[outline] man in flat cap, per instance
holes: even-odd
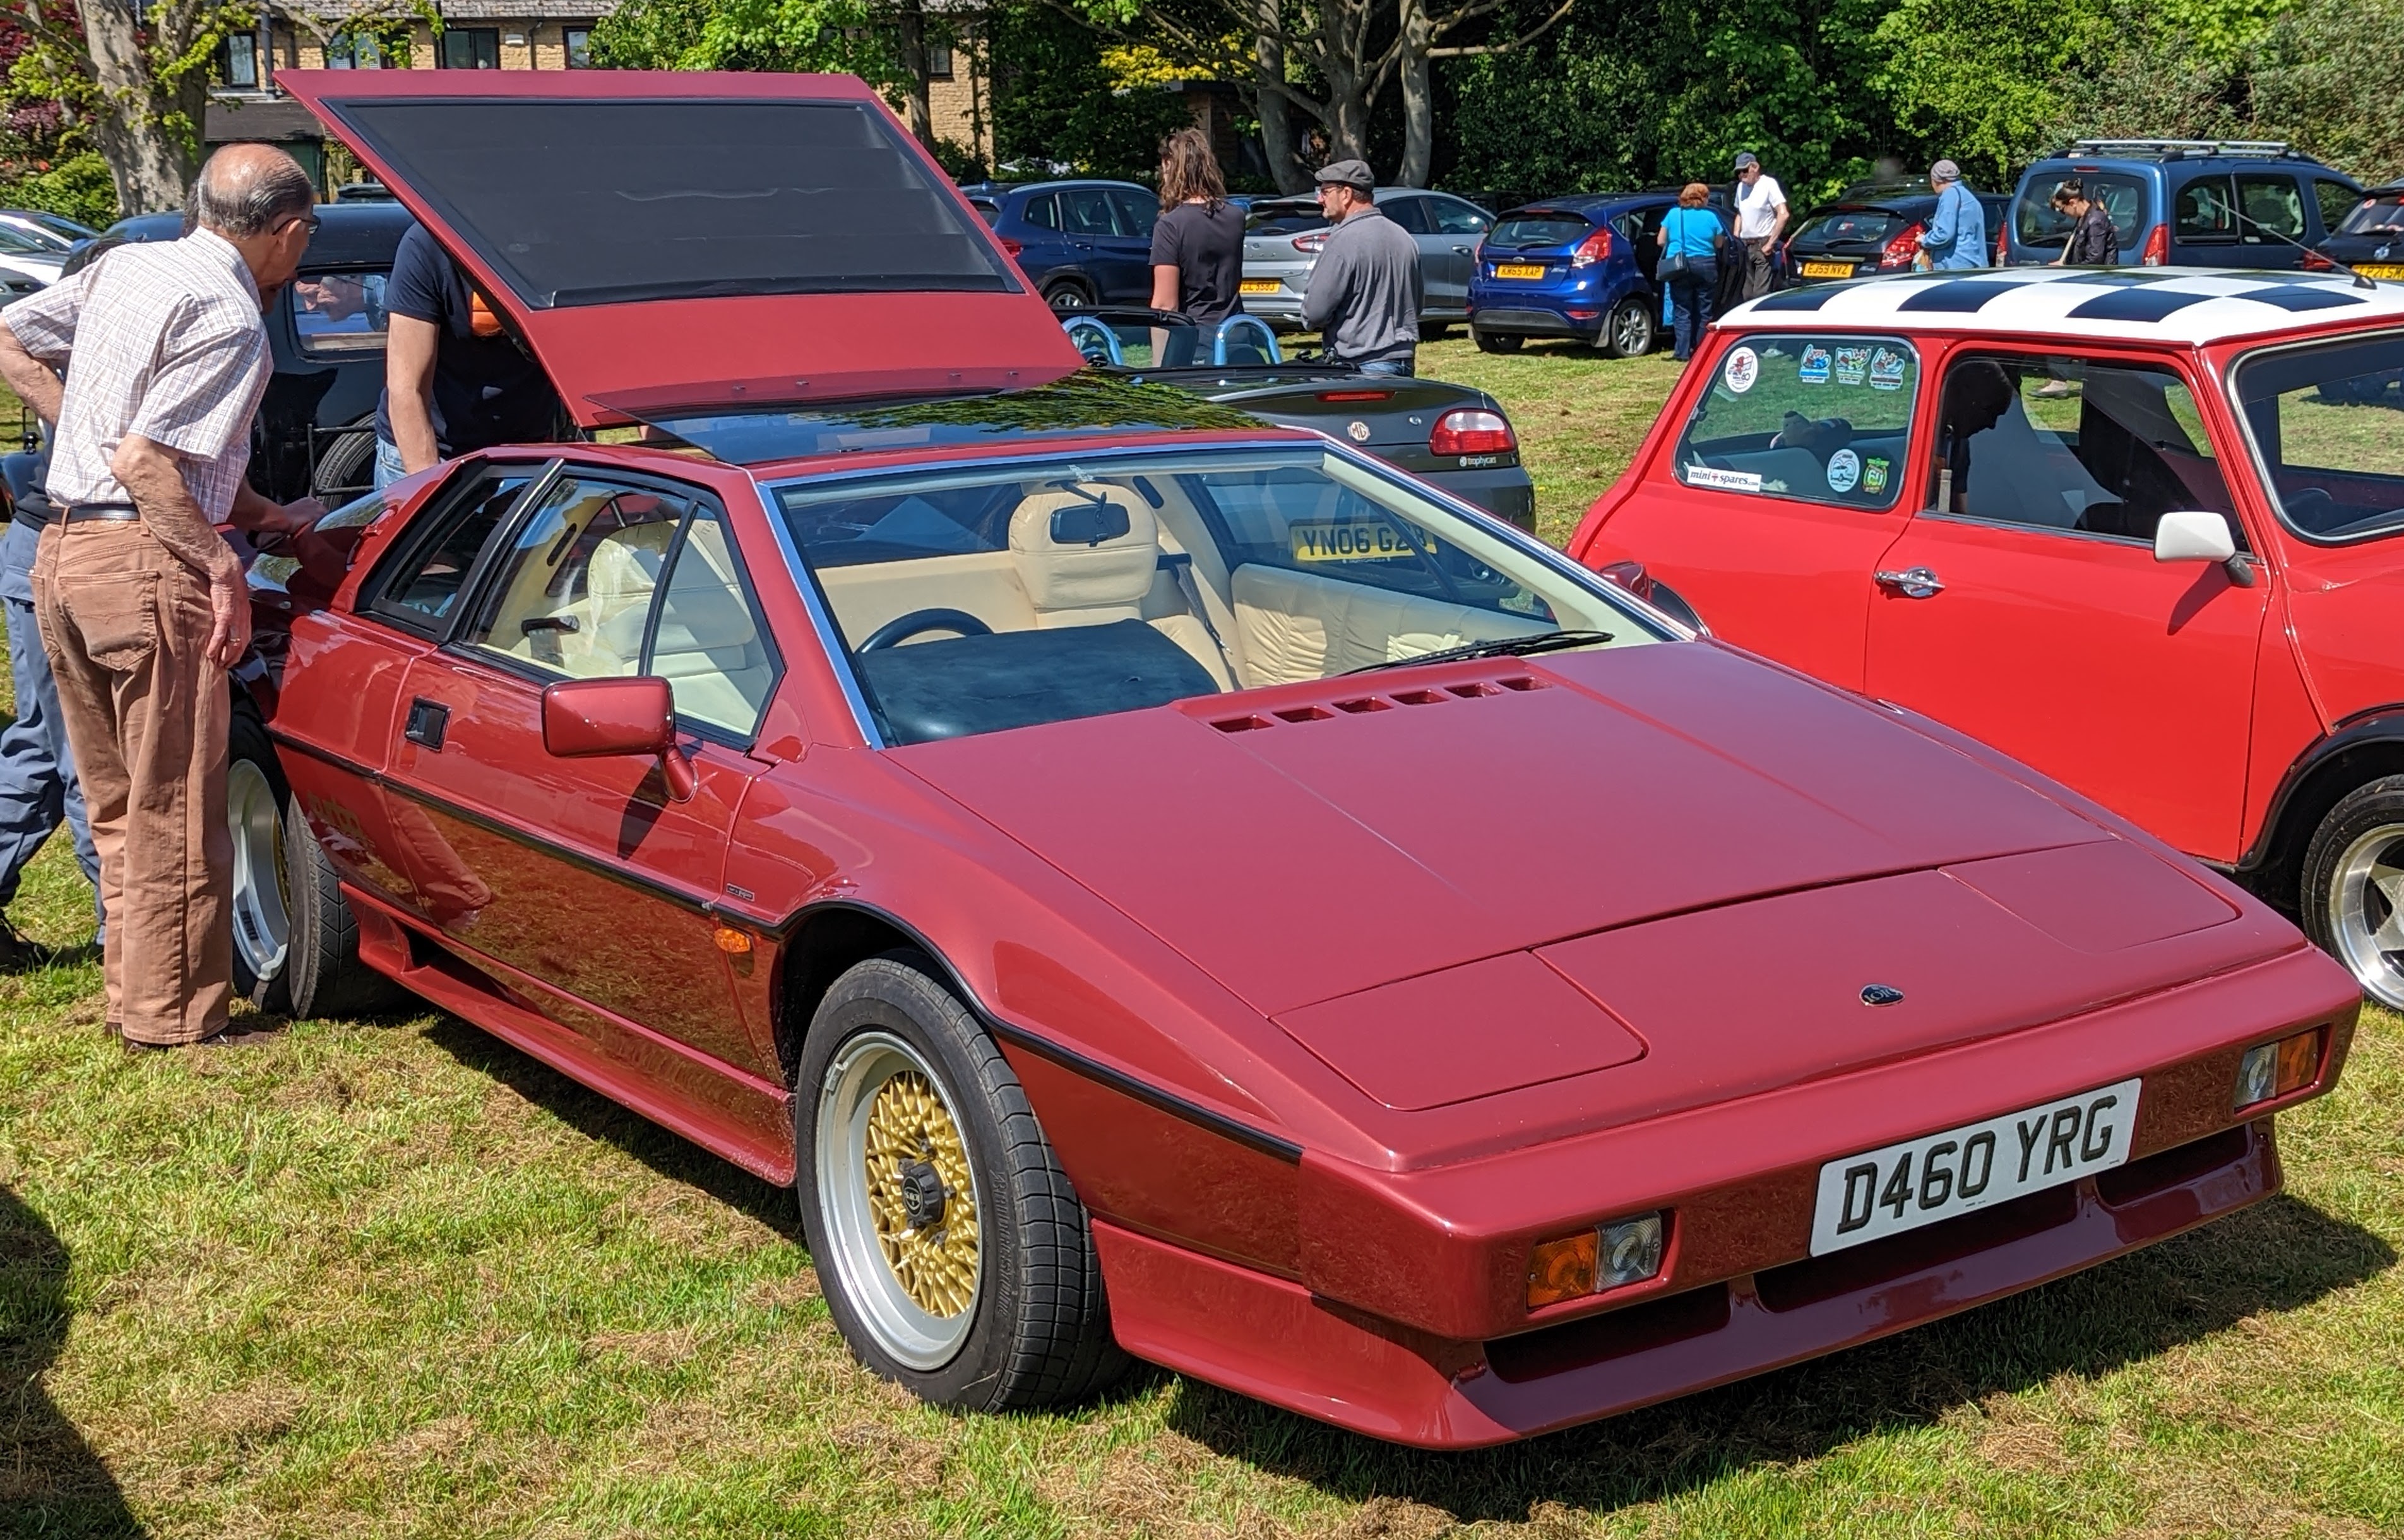
[[[1413,376],[1424,285],[1416,241],[1377,207],[1371,169],[1361,160],[1343,160],[1322,168],[1316,175],[1318,199],[1332,229],[1310,276],[1302,311],[1305,325],[1322,332],[1328,355],[1370,376]]]

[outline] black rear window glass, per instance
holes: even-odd
[[[2404,234],[2404,193],[2383,191],[2369,196],[2347,215],[2336,233],[2350,235],[2382,234],[2386,235]]]
[[[2025,244],[2060,246],[2066,243],[2076,221],[2050,204],[2055,192],[2076,175],[2090,201],[2102,202],[2114,225],[2117,241],[2125,252],[2136,247],[2139,226],[2145,214],[2145,186],[2134,176],[2106,173],[2048,172],[2030,176],[2013,208],[2016,237]]]
[[[1248,216],[1246,229],[1248,235],[1271,235],[1298,233],[1325,227],[1327,219],[1314,203],[1289,203],[1256,207]]]
[[[866,104],[707,100],[663,101],[346,101],[334,110],[530,308],[543,309],[661,298],[838,292],[1001,290],[1017,286],[989,236],[902,143],[897,129]]]
[[[1592,228],[1584,216],[1567,214],[1514,215],[1502,220],[1488,239],[1489,248],[1528,249],[1572,243],[1583,240]]]
[[[1796,229],[1790,241],[1798,247],[1866,253],[1877,253],[1904,230],[1908,221],[1898,215],[1882,209],[1837,210],[1807,217]]]

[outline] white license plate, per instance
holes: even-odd
[[[2127,1160],[2142,1081],[2135,1078],[1978,1123],[1827,1162],[1820,1172],[1810,1250],[1818,1256],[1934,1223],[2119,1166]]]

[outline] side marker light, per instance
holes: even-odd
[[[724,925],[720,925],[715,929],[714,939],[719,950],[730,955],[747,954],[753,950],[753,939],[748,933]]]
[[[2316,1027],[2274,1042],[2259,1045],[2248,1050],[2240,1062],[2232,1105],[2239,1110],[2289,1094],[2309,1085],[2316,1075],[2321,1060],[2324,1030]]]

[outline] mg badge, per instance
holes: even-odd
[[[1905,998],[1903,992],[1890,985],[1879,983],[1874,983],[1864,986],[1860,992],[1860,998],[1866,1006],[1885,1006],[1899,1003]]]
[[[1356,420],[1349,423],[1347,430],[1349,437],[1357,443],[1366,443],[1372,436],[1372,430],[1365,422]]]

